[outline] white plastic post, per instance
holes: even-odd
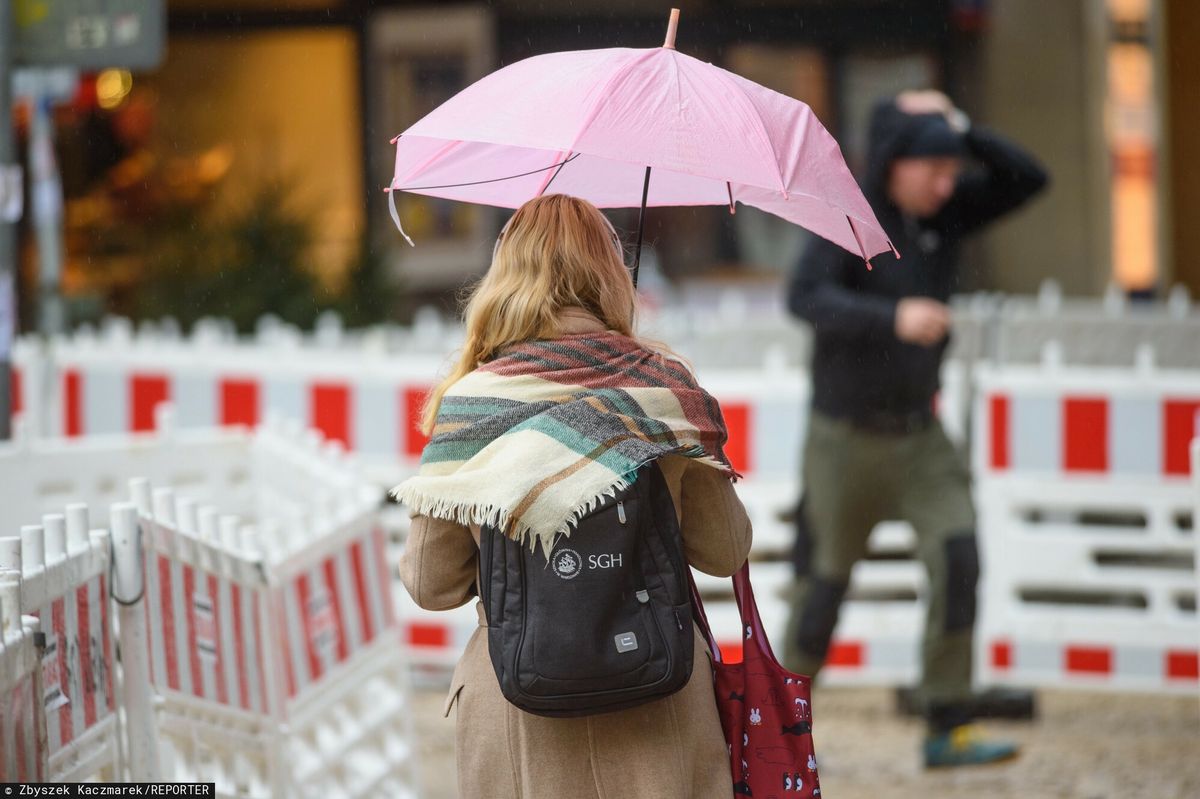
[[[46,564],[50,565],[64,559],[66,555],[66,521],[64,516],[60,514],[45,514],[43,518]]]
[[[116,503],[111,509],[111,527],[115,556],[113,592],[122,602],[118,604],[119,631],[124,677],[122,684],[130,774],[133,782],[155,782],[161,780],[158,748],[157,729],[152,700],[148,654],[148,634],[142,594],[144,589],[142,555],[138,537],[138,509],[131,503]]]
[[[197,516],[197,507],[194,499],[187,497],[182,497],[177,500],[176,507],[176,511],[179,529],[183,533],[194,536],[198,534],[199,523]]]
[[[6,569],[0,569],[0,646],[8,634],[20,629],[21,620],[20,605],[20,597],[21,575],[18,570]]]
[[[1044,343],[1041,352],[1041,367],[1046,370],[1051,370],[1056,371],[1062,368],[1063,362],[1063,348],[1061,343],[1057,340],[1049,340]]]
[[[160,487],[153,490],[152,500],[155,520],[162,524],[173,527],[176,523],[174,491],[169,487]]]
[[[239,516],[231,514],[220,515],[219,522],[219,535],[221,544],[224,549],[229,552],[237,552],[239,549]]]
[[[10,438],[12,443],[21,451],[28,451],[34,438],[34,434],[32,430],[33,425],[27,417],[28,412],[24,411],[12,416],[10,424],[11,425]]]
[[[218,512],[214,506],[205,505],[200,507],[197,513],[199,539],[209,546],[195,546],[196,564],[205,569],[219,569],[219,554],[212,550],[219,547],[218,528]]]
[[[1175,284],[1168,293],[1167,302],[1167,308],[1169,316],[1174,319],[1186,319],[1191,309],[1191,300],[1188,287],[1182,284]]]
[[[212,506],[205,505],[200,508],[198,512],[199,532],[201,538],[212,545],[218,543],[218,512],[216,508]]]
[[[1048,278],[1044,280],[1039,287],[1037,304],[1040,312],[1046,316],[1054,315],[1059,311],[1062,301],[1062,290],[1057,281]]]
[[[258,549],[263,561],[277,561],[282,560],[286,550],[280,539],[280,530],[277,520],[267,517],[263,522],[258,532]]]
[[[1124,289],[1119,285],[1115,283],[1109,283],[1104,293],[1102,303],[1105,314],[1111,317],[1118,317],[1123,316],[1127,308],[1128,302]]]
[[[24,573],[31,574],[45,567],[45,545],[43,528],[39,525],[24,525],[21,529],[21,560]]]
[[[254,525],[246,525],[241,528],[238,549],[247,557],[251,559],[262,559],[263,555],[257,527]]]
[[[83,503],[72,503],[66,507],[66,518],[67,548],[69,554],[85,549],[88,544],[89,521],[88,506]]]
[[[15,537],[0,537],[0,569],[16,571],[18,574],[22,573],[22,538]]]
[[[1149,377],[1155,368],[1156,356],[1154,345],[1148,342],[1144,342],[1139,344],[1135,352],[1135,371],[1142,377]]]
[[[167,402],[160,402],[154,409],[155,432],[157,437],[161,439],[168,439],[174,436],[176,429],[176,415],[173,404]]]
[[[152,494],[150,484],[148,478],[131,478],[128,482],[130,490],[130,495],[137,512],[141,515],[147,517],[152,515]]]

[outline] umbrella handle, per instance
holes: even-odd
[[[670,13],[668,27],[663,47],[670,49],[675,49],[675,42],[680,14],[679,8],[671,8]]]

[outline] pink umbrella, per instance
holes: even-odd
[[[878,252],[895,251],[846,165],[838,145],[806,104],[673,49],[678,11],[673,9],[665,45],[655,49],[614,48],[552,53],[529,58],[500,69],[464,89],[396,137],[396,166],[390,189],[513,209],[548,190],[585,198],[601,208],[642,207],[682,205],[751,205],[794,222],[868,260]],[[392,217],[400,227],[392,194]]]

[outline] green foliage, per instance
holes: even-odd
[[[260,187],[243,206],[230,214],[208,220],[196,214],[194,208],[182,207],[166,210],[148,231],[145,270],[133,298],[132,314],[137,318],[175,317],[186,329],[202,316],[217,316],[232,319],[240,333],[252,330],[258,317],[269,312],[290,323],[308,328],[331,298],[324,297],[312,271],[309,256],[314,237],[311,216],[286,207],[287,185],[276,183]]]
[[[409,312],[402,289],[388,269],[386,260],[382,252],[371,244],[368,237],[364,235],[356,257],[351,265],[344,288],[328,307],[338,313],[347,328],[361,327],[384,322],[401,322]]]

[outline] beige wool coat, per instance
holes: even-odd
[[[578,718],[548,718],[525,713],[504,699],[490,660],[481,604],[476,602],[480,627],[474,632],[454,673],[444,710],[446,716],[457,707],[456,744],[459,799],[728,799],[733,794],[728,755],[717,715],[707,645],[696,633],[693,672],[687,686],[669,697],[618,712]],[[694,568],[718,576],[732,575],[745,561],[752,540],[749,519],[729,480],[715,469],[671,455],[660,463],[679,515],[686,557]],[[473,599],[478,575],[478,547],[472,529],[450,522],[417,515],[399,565],[403,583],[419,607],[434,610],[455,608]]]
[[[459,799],[729,799],[732,795],[729,758],[717,714],[707,645],[696,633],[692,676],[682,690],[668,697],[622,711],[580,718],[547,718],[523,712],[504,699],[489,657],[486,624],[480,603],[476,603],[479,624],[456,668],[443,714],[456,710],[456,746]],[[677,455],[659,461],[679,517],[686,558],[695,569],[717,576],[731,576],[746,561],[752,535],[749,518],[730,481],[716,470]],[[455,608],[473,600],[478,577],[478,530],[447,521],[415,515],[399,571],[405,587],[418,605],[431,611]]]

